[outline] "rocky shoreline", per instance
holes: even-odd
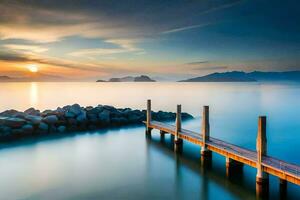
[[[30,108],[23,112],[12,110],[8,110],[0,113],[0,140],[3,141],[13,140],[26,137],[45,135],[53,133],[57,133],[66,134],[71,132],[91,130],[95,130],[103,128],[107,128],[120,127],[128,125],[136,125],[141,124],[146,118],[146,110],[133,110],[129,108],[117,108],[106,105],[99,105],[95,107],[90,106],[86,107],[82,107],[77,104],[62,107],[55,110],[50,110],[40,111],[33,108]],[[156,112],[152,112],[152,120],[165,121],[175,120],[176,114],[171,112],[165,112],[160,111]],[[184,120],[193,118],[194,117],[186,113],[182,113],[182,119]]]

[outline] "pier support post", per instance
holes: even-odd
[[[283,179],[280,179],[280,185],[279,183],[280,187],[279,190],[280,188],[280,199],[286,199],[287,195],[287,181]]]
[[[181,152],[182,150],[182,145],[183,143],[182,139],[179,138],[179,133],[181,130],[181,123],[182,125],[181,118],[181,105],[177,105],[176,120],[175,136],[174,141],[174,150],[177,152]]]
[[[207,147],[206,143],[209,139],[210,133],[209,114],[209,106],[204,106],[203,108],[202,125],[202,133],[203,145],[201,149],[201,153],[202,157],[211,157],[211,151],[207,149]]]
[[[267,147],[266,128],[266,117],[264,116],[260,116],[258,122],[258,131],[256,144],[257,154],[257,168],[256,183],[256,187],[257,195],[260,196],[264,196],[268,195],[269,177],[267,173],[263,171],[262,160],[264,155],[267,155]]]
[[[147,101],[147,106],[146,121],[146,136],[151,137],[151,134],[152,128],[150,128],[151,120],[152,120],[151,117],[151,101],[149,98]]]
[[[238,175],[236,176],[240,175],[240,174],[243,170],[243,163],[236,161],[228,157],[226,157],[226,176],[227,178],[231,178],[233,176]]]
[[[165,142],[165,136],[166,132],[161,130],[160,131],[160,138],[161,142]]]

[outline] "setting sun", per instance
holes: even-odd
[[[31,64],[33,65],[28,65],[27,67],[29,71],[33,73],[37,73],[38,71],[38,67],[39,66],[35,65]]]

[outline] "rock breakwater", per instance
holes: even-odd
[[[57,108],[56,110],[48,110],[42,111],[30,108],[23,112],[15,110],[8,110],[0,113],[0,140],[12,140],[25,137],[56,133],[65,133],[79,131],[94,130],[103,128],[118,127],[129,125],[136,125],[141,124],[146,118],[146,110],[135,110],[128,108],[116,108],[112,106],[104,105],[99,105],[95,107],[90,106],[86,107],[82,107],[77,104]],[[153,120],[166,121],[175,120],[176,113],[159,111],[157,112],[152,112],[152,116]],[[182,113],[182,120],[194,118],[194,117],[186,113]]]

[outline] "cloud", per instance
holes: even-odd
[[[90,56],[88,57],[99,56],[107,55],[118,54],[123,53],[134,52],[138,54],[141,53],[141,54],[146,53],[141,49],[136,47],[135,44],[137,41],[138,40],[122,39],[112,39],[110,40],[105,40],[106,43],[110,43],[115,44],[119,46],[119,48],[97,48],[83,49],[69,53],[69,55],[74,56]]]
[[[219,1],[209,3],[205,1],[196,1],[188,3],[180,2],[170,4],[157,1],[137,0],[130,3],[124,3],[120,4],[118,0],[102,1],[95,1],[92,3],[86,3],[70,1],[60,1],[56,0],[48,1],[33,1],[29,4],[24,1],[2,1],[0,4],[0,39],[20,39],[31,40],[37,42],[52,42],[59,41],[68,36],[80,36],[90,38],[100,38],[110,40],[128,39],[151,37],[162,33],[166,34],[203,27],[211,23],[198,18],[204,13],[226,8],[234,4],[237,0]],[[186,26],[192,24],[197,21],[199,24]],[[193,19],[190,18],[192,12]]]
[[[4,47],[12,50],[23,51],[27,51],[35,53],[40,53],[48,51],[48,49],[46,48],[44,48],[40,46],[33,45],[29,45],[13,44],[7,44],[3,45]]]
[[[73,69],[77,69],[87,71],[104,72],[107,68],[111,67],[110,65],[100,64],[83,64],[78,62],[74,62],[60,59],[50,58],[46,58],[35,56],[29,56],[24,54],[4,52],[0,51],[0,61],[15,62],[36,63],[49,65],[66,68]]]
[[[205,27],[213,23],[207,23],[205,24],[200,24],[188,26],[181,27],[172,29],[165,31],[162,32],[162,34],[168,34],[173,33],[180,32],[193,29]]]
[[[96,56],[116,54],[128,52],[130,52],[126,49],[122,49],[114,48],[110,49],[100,48],[95,48],[91,49],[84,49],[69,53],[69,55],[74,56]]]
[[[192,62],[184,63],[187,65],[197,65],[209,63],[209,61],[194,61],[196,62]]]

